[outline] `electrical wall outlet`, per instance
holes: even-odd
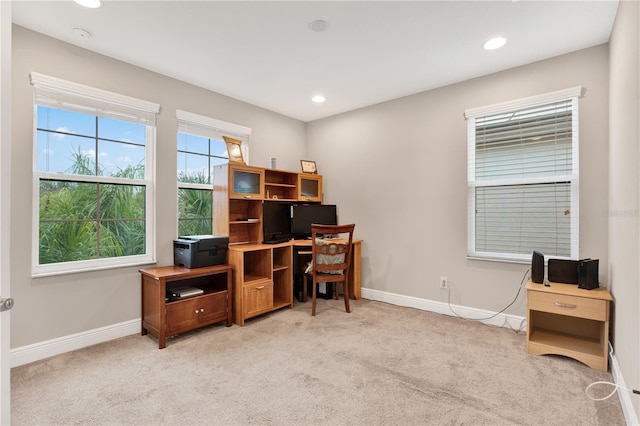
[[[448,287],[448,278],[446,277],[440,277],[440,288],[443,289],[447,289]]]

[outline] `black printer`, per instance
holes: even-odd
[[[204,235],[194,235],[192,236],[181,236],[176,240],[174,240],[174,264],[188,268],[196,268],[217,265],[226,263],[226,258],[229,240],[228,236]]]

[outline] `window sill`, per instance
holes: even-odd
[[[63,264],[40,266],[35,267],[32,271],[31,276],[33,278],[38,278],[45,277],[98,271],[112,269],[132,267],[147,265],[157,263],[155,259],[145,258],[146,259],[140,258],[126,262],[114,263],[105,264],[107,263],[97,264],[96,262],[90,261],[93,264],[88,264],[84,262],[71,262],[68,264]]]

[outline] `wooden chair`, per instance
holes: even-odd
[[[303,303],[307,298],[307,282],[308,278],[312,280],[312,316],[315,316],[316,309],[317,287],[319,283],[335,283],[335,299],[338,300],[339,283],[343,282],[345,307],[347,313],[350,313],[349,300],[349,283],[348,278],[351,259],[352,241],[355,224],[343,225],[326,225],[312,224],[312,254],[311,271],[304,274],[303,285]]]

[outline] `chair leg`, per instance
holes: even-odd
[[[345,280],[343,283],[343,291],[344,295],[345,307],[347,313],[350,313],[349,300],[349,286],[347,281]]]
[[[316,302],[317,292],[316,290],[317,284],[314,279],[312,283],[312,316],[315,316],[316,310]]]
[[[335,300],[339,300],[339,282],[335,282],[333,283],[334,291],[334,298]]]

